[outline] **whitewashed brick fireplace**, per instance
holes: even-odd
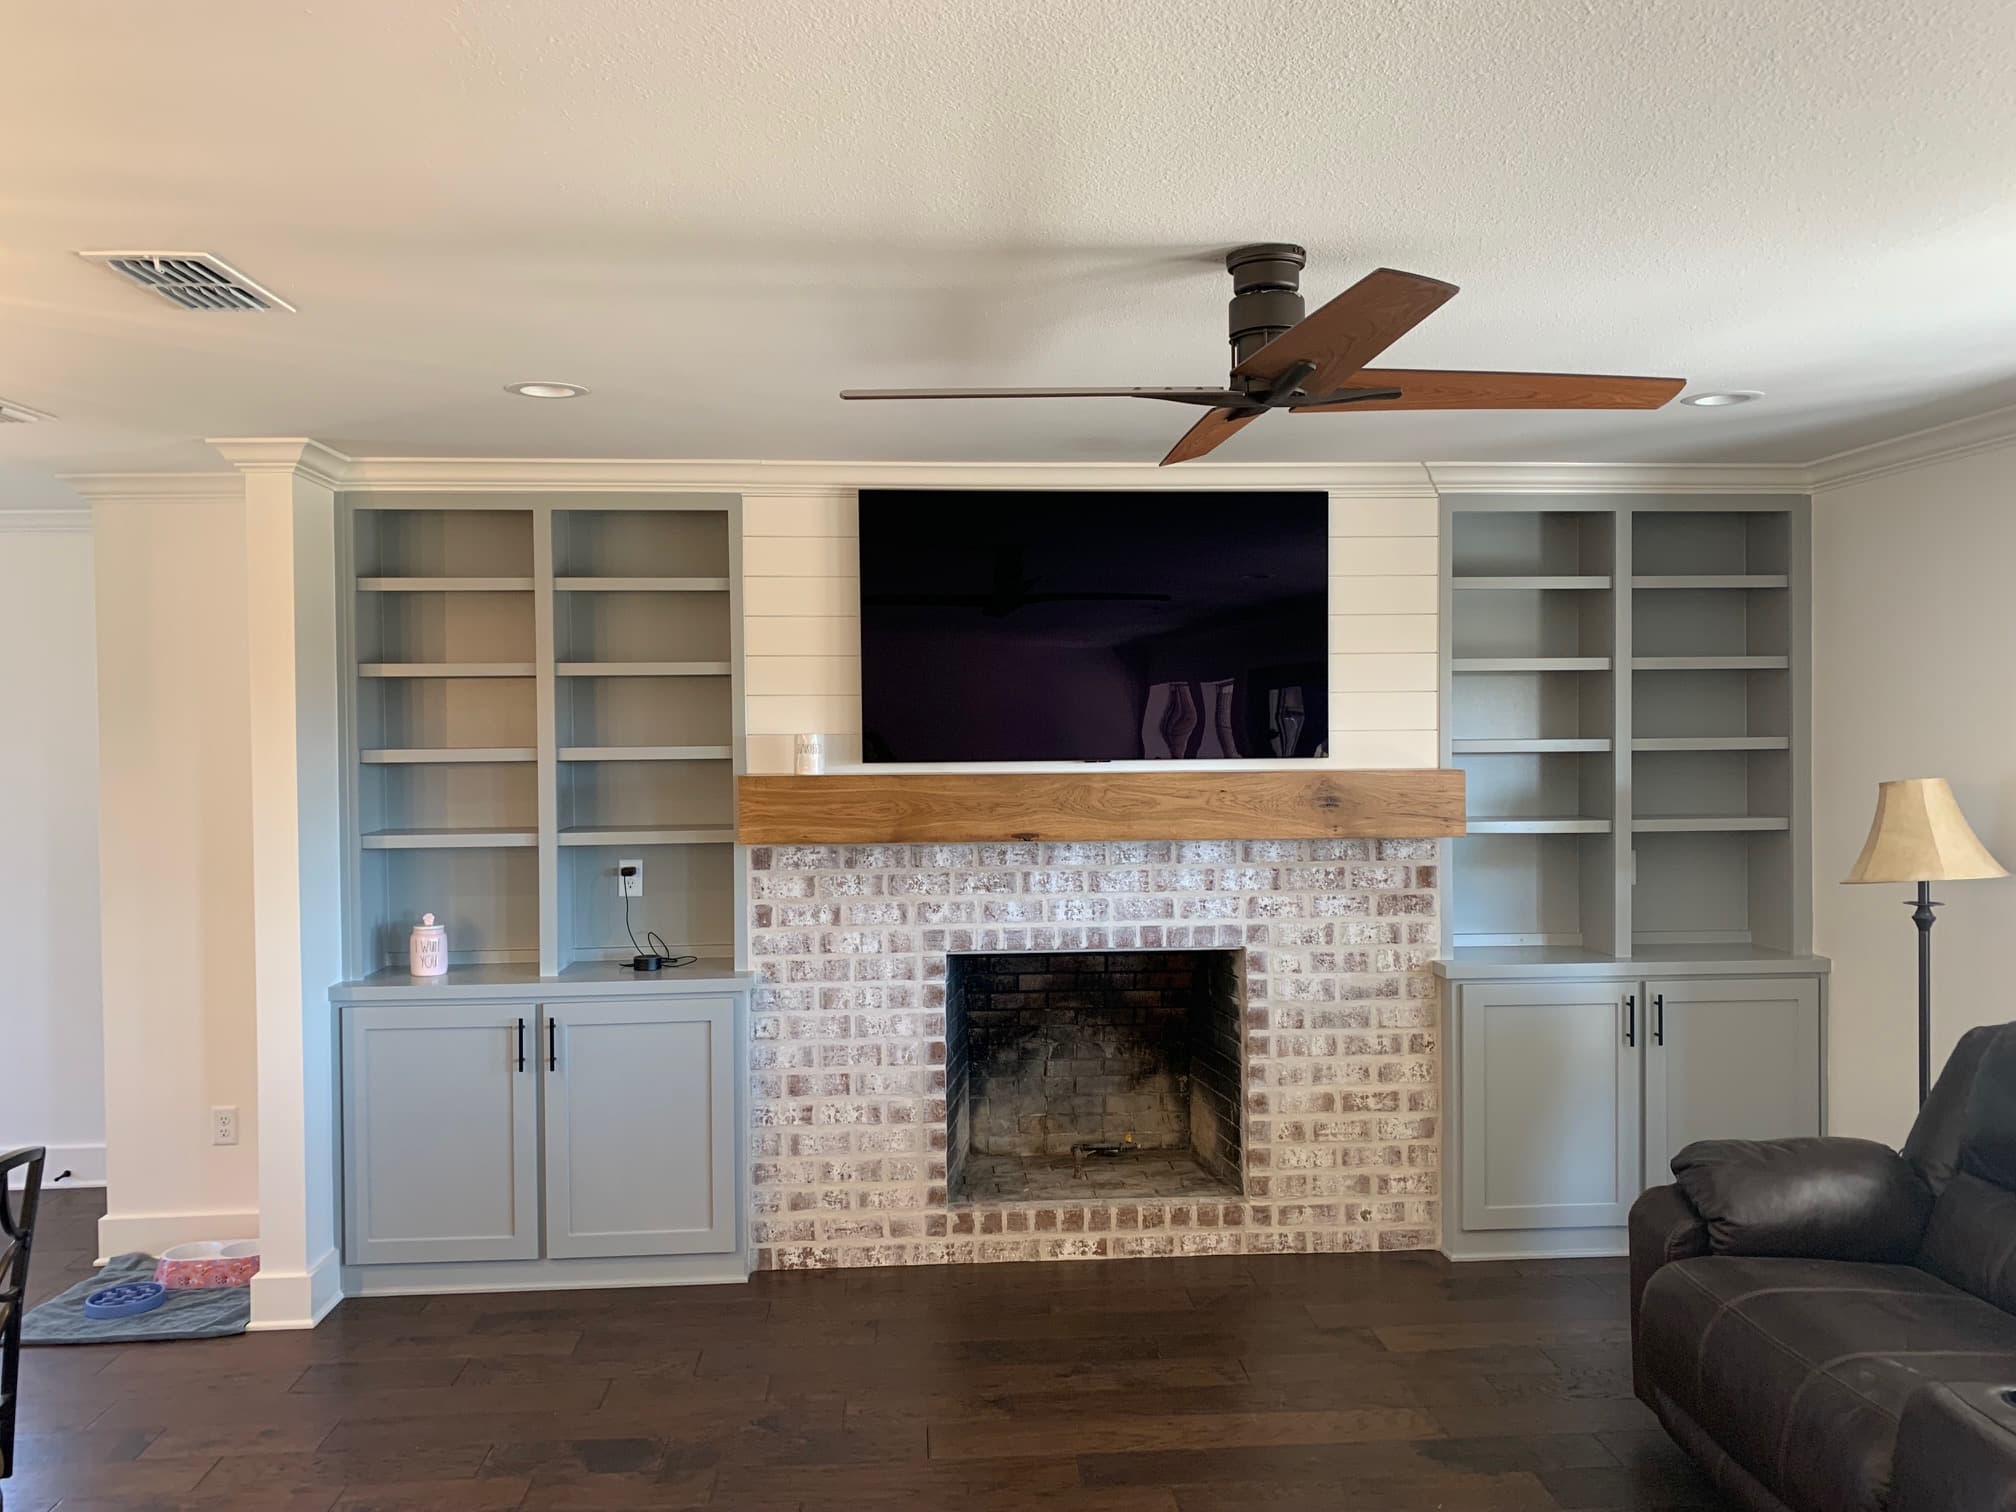
[[[759,974],[752,1059],[752,1237],[762,1269],[1144,1256],[1413,1249],[1436,1243],[1439,1115],[1435,997],[1425,964],[1436,948],[1438,895],[1435,840],[1297,840],[755,846],[750,852],[751,956]],[[1159,951],[1241,951],[1245,989],[1243,1195],[1105,1199],[953,1202],[947,1190],[947,955]]]

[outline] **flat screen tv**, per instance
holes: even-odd
[[[1324,754],[1327,738],[1327,496],[1320,492],[1154,493],[867,490],[859,495],[864,760],[889,763],[1309,758]]]

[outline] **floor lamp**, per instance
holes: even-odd
[[[1937,903],[1931,896],[1931,882],[2008,876],[2008,872],[1984,846],[1969,825],[1945,779],[1923,778],[1880,782],[1872,828],[1845,883],[1915,882],[1917,886],[1913,919],[1918,931],[1918,1025],[1919,1098],[1922,1107],[1930,1086],[1930,941]]]

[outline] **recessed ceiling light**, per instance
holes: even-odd
[[[1683,404],[1700,407],[1718,407],[1743,404],[1762,398],[1762,391],[1727,391],[1690,395],[1682,399]]]
[[[520,396],[541,399],[560,399],[578,397],[590,392],[585,386],[553,381],[529,381],[505,385],[506,391]]]

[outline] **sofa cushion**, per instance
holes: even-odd
[[[1648,1374],[1663,1392],[1752,1475],[1799,1512],[1834,1512],[1885,1505],[1898,1420],[1907,1396],[1926,1381],[2016,1378],[2016,1318],[1914,1267],[1826,1260],[1708,1256],[1663,1266],[1646,1286],[1638,1328]]]
[[[2016,1312],[2016,1193],[1984,1180],[1964,1168],[1952,1178],[1935,1205],[1918,1262],[1926,1271],[2004,1310]]]

